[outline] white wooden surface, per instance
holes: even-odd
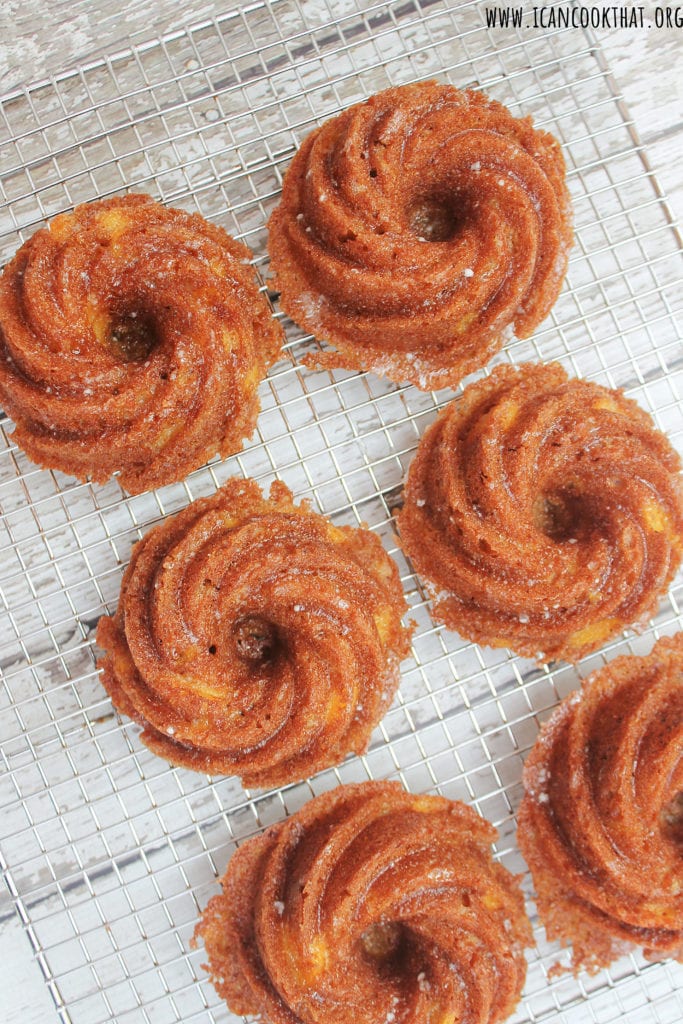
[[[125,0],[119,5],[101,1],[72,3],[59,0],[25,3],[21,0],[2,0],[0,7],[0,94],[21,84],[39,80],[94,55],[118,48],[132,35],[137,42],[166,30],[190,25],[210,15],[225,12],[231,5],[194,0],[181,6],[174,0],[155,0],[153,6],[143,0]],[[683,29],[669,30],[605,30],[598,33],[608,63],[665,194],[675,217],[683,223],[683,176],[680,169],[683,156],[683,76],[680,71],[683,54]],[[51,1024],[59,1020],[19,918],[12,912],[10,901],[0,899],[0,1021],[4,1024]],[[654,4],[645,4],[645,17],[652,12]]]
[[[676,30],[617,30],[598,33],[609,66],[642,141],[678,224],[683,226],[683,175],[680,168],[683,155],[683,76],[681,69],[683,58],[683,28]],[[644,4],[645,18],[651,17],[656,4]]]
[[[21,83],[36,81],[84,59],[119,48],[130,36],[139,42],[165,31],[191,25],[203,19],[239,7],[238,3],[217,3],[210,0],[179,3],[174,0],[123,0],[119,3],[107,3],[103,0],[38,0],[29,4],[22,0],[0,0],[0,94]],[[683,176],[678,165],[683,155],[683,29],[609,29],[596,32],[641,139],[645,146],[678,222],[683,224]],[[643,6],[645,21],[652,20],[655,4],[646,2]]]

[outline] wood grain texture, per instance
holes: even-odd
[[[57,1024],[58,1015],[20,919],[17,914],[12,912],[0,919],[0,1019],[6,1024]]]
[[[176,0],[122,0],[119,5],[101,0],[36,0],[28,5],[20,0],[2,0],[0,7],[0,94],[41,79],[97,56],[124,48],[131,39],[137,43],[157,36],[163,31],[182,28],[235,8],[238,4],[200,0],[187,0],[180,6]],[[683,76],[680,71],[683,54],[683,30],[610,30],[597,33],[606,58],[663,189],[668,194],[674,214],[683,222],[683,177],[679,171],[683,152]],[[19,918],[11,914],[0,923],[0,1019],[5,1024],[57,1024],[57,1015]],[[646,17],[651,17],[655,4],[646,4]]]
[[[661,29],[653,28],[643,29],[601,31],[597,33],[608,65],[621,92],[663,191],[679,224],[683,224],[683,177],[680,172],[680,162],[683,155],[683,76],[680,71],[683,54],[683,29]],[[644,20],[653,25],[655,5],[647,2],[644,6]]]
[[[0,93],[31,82],[98,55],[122,48],[130,40],[141,42],[163,32],[186,27],[238,7],[208,0],[191,0],[180,8],[174,0],[155,0],[153,6],[143,0],[123,0],[119,6],[99,0],[43,0],[30,4],[17,0],[3,0],[0,11]],[[679,73],[683,54],[683,29],[607,29],[596,32],[643,143],[650,149],[652,164],[667,192],[676,218],[683,222],[683,179],[673,168],[683,155],[683,76]],[[644,10],[645,21],[653,21],[655,4],[646,2]]]

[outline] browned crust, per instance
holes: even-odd
[[[269,221],[269,251],[281,305],[297,324],[334,345],[336,351],[310,357],[312,362],[327,366],[369,370],[427,389],[451,385],[487,362],[509,336],[527,337],[547,315],[561,288],[572,240],[571,213],[563,158],[557,141],[548,133],[534,128],[530,118],[516,119],[500,104],[481,94],[432,81],[389,89],[347,109],[307,136],[284,177],[282,199]],[[444,240],[426,240],[422,232],[435,224],[431,209],[446,219]]]
[[[148,532],[136,546],[122,584],[117,614],[100,620],[96,638],[106,654],[99,663],[102,681],[118,710],[144,725],[142,739],[150,748],[173,763],[206,772],[239,775],[246,786],[280,786],[341,761],[348,752],[364,752],[373,729],[390,704],[398,684],[400,660],[408,654],[410,633],[400,622],[406,607],[397,568],[376,537],[364,528],[336,527],[303,503],[297,506],[285,485],[275,482],[267,500],[254,481],[231,479],[214,496],[201,499]]]
[[[532,941],[518,880],[492,859],[490,845],[496,834],[492,826],[461,802],[407,794],[398,783],[369,782],[344,786],[315,798],[283,823],[246,842],[233,857],[222,880],[223,893],[210,901],[195,934],[205,942],[212,981],[233,1012],[254,1014],[274,1024],[374,1024],[378,1021],[466,1021],[470,1024],[494,1024],[510,1014],[519,1000],[526,973],[524,950]]]
[[[518,814],[518,842],[533,875],[539,912],[549,937],[572,947],[572,968],[596,971],[624,953],[640,947],[649,958],[671,957],[683,961],[683,676],[683,633],[658,641],[648,657],[621,656],[590,676],[579,691],[567,698],[544,727],[524,766],[525,795]]]
[[[487,378],[466,388],[461,401],[450,403],[423,436],[408,474],[403,508],[397,517],[402,543],[434,602],[434,616],[467,638],[491,646],[507,646],[520,654],[543,660],[562,658],[573,662],[630,626],[636,626],[653,614],[680,564],[683,547],[683,501],[679,456],[641,408],[622,393],[569,377],[559,364],[525,364],[519,367],[499,366]]]
[[[254,430],[259,407],[257,387],[281,350],[283,335],[258,287],[247,248],[198,215],[163,207],[148,196],[135,194],[79,205],[72,212],[56,217],[23,245],[0,277],[0,402],[17,424],[13,439],[40,465],[104,483],[117,470],[124,488],[137,492],[179,480],[217,454],[225,456],[237,450]]]

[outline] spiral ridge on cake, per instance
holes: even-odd
[[[309,359],[317,365],[369,370],[428,389],[451,385],[486,362],[513,334],[527,338],[553,307],[564,278],[572,239],[571,214],[563,157],[555,137],[533,127],[530,117],[515,119],[505,107],[480,93],[430,81],[388,89],[330,119],[305,139],[284,177],[282,199],[269,221],[269,252],[282,307],[296,323],[337,348]]]
[[[315,798],[287,820],[248,840],[234,855],[222,880],[223,893],[210,901],[196,930],[206,947],[212,982],[234,1013],[258,1014],[263,1020],[283,1024],[348,1024],[432,1021],[494,1024],[510,1015],[519,999],[526,972],[524,947],[530,945],[530,929],[517,879],[491,858],[490,844],[496,837],[495,829],[466,805],[439,797],[409,795],[398,783],[368,782],[344,786]]]
[[[524,766],[525,793],[518,816],[518,842],[534,878],[539,912],[549,937],[572,945],[573,970],[596,971],[623,953],[640,946],[650,958],[672,957],[683,961],[683,634],[658,641],[648,657],[621,656],[591,676],[557,708],[540,735]]]
[[[38,464],[102,483],[118,470],[123,487],[134,493],[181,479],[218,452],[224,456],[241,448],[243,439],[253,432],[259,407],[256,389],[281,349],[283,335],[256,283],[248,249],[202,217],[162,206],[143,194],[135,194],[79,205],[72,212],[58,216],[25,243],[0,276],[0,400],[16,424],[13,439]]]
[[[490,646],[504,646],[529,657],[575,661],[630,626],[638,626],[654,612],[680,564],[683,547],[683,501],[679,457],[647,413],[621,392],[569,377],[559,364],[524,364],[519,367],[497,366],[488,378],[466,387],[461,400],[448,404],[422,438],[409,472],[398,522],[403,546],[433,601],[435,617],[465,637]]]
[[[400,625],[406,606],[397,569],[377,538],[365,528],[337,527],[303,503],[296,506],[288,489],[276,481],[267,500],[254,481],[231,479],[211,497],[202,498],[149,531],[135,547],[122,583],[117,615],[100,619],[96,641],[107,653],[99,663],[102,681],[117,709],[144,725],[142,739],[151,749],[173,763],[203,771],[239,775],[246,786],[280,786],[341,761],[347,753],[365,751],[372,730],[390,704],[398,684],[400,660],[408,654],[410,632]]]

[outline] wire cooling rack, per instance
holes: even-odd
[[[392,513],[419,436],[451,393],[424,394],[365,375],[303,371],[299,357],[317,343],[287,322],[288,349],[263,386],[258,435],[239,455],[194,472],[184,483],[130,498],[114,481],[99,487],[34,467],[12,443],[9,422],[3,421],[0,478],[2,564],[0,734],[2,755],[0,849],[7,891],[0,899],[0,913],[21,915],[61,1020],[75,1024],[227,1021],[231,1017],[205,978],[202,952],[189,949],[192,930],[236,844],[342,780],[397,777],[412,791],[433,791],[470,801],[499,828],[498,856],[511,871],[525,870],[514,843],[514,812],[521,796],[521,767],[541,721],[587,672],[620,652],[648,650],[656,636],[680,629],[681,577],[650,627],[636,641],[620,639],[578,665],[539,668],[504,651],[484,650],[433,624],[420,587],[394,541]],[[461,86],[479,85],[519,114],[528,113],[562,140],[578,229],[567,284],[550,318],[529,342],[513,342],[499,360],[560,359],[571,372],[625,390],[647,408],[680,448],[682,440],[683,353],[674,315],[683,306],[679,241],[596,40],[580,31],[486,30],[481,4],[402,0],[357,8],[355,0],[253,2],[239,12],[123,50],[7,96],[1,106],[0,259],[5,259],[46,219],[80,202],[135,188],[214,220],[250,245],[265,279],[265,222],[279,194],[282,173],[307,132],[326,117],[384,87],[435,75]],[[94,632],[99,615],[115,610],[122,572],[133,543],[153,524],[236,473],[267,483],[278,475],[338,523],[368,522],[398,561],[417,631],[398,698],[375,734],[368,754],[283,791],[244,792],[236,781],[172,769],[141,746],[137,727],[116,717],[95,673]],[[514,1021],[667,1023],[683,1020],[683,968],[626,957],[594,978],[547,977],[557,954],[537,924],[526,989]]]

